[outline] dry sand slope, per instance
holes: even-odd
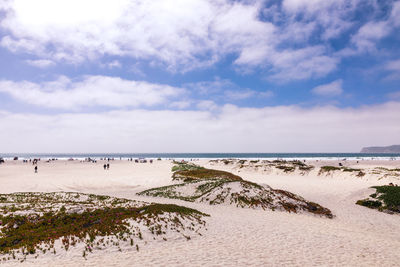
[[[9,193],[19,191],[73,191],[104,194],[141,200],[168,203],[174,203],[194,208],[211,215],[207,222],[208,231],[202,236],[195,237],[191,240],[182,239],[171,241],[150,242],[138,252],[131,250],[119,252],[110,250],[91,255],[87,260],[81,257],[72,258],[67,255],[45,256],[19,265],[30,266],[51,265],[78,266],[147,266],[152,265],[163,266],[167,265],[176,266],[365,266],[400,266],[400,216],[381,213],[354,204],[357,200],[365,197],[373,191],[368,186],[398,181],[387,178],[380,180],[368,175],[360,178],[341,174],[329,176],[318,176],[316,172],[310,172],[307,176],[297,173],[285,174],[274,172],[268,174],[259,170],[237,168],[233,165],[213,164],[201,160],[199,164],[212,168],[230,171],[254,182],[267,184],[273,187],[288,190],[331,209],[336,216],[333,220],[305,214],[290,214],[285,212],[245,209],[228,206],[213,206],[176,200],[135,196],[136,192],[152,187],[171,184],[171,163],[167,161],[157,162],[150,164],[137,164],[117,161],[111,163],[110,171],[104,171],[101,163],[58,162],[40,163],[38,174],[34,174],[32,166],[8,162],[0,167],[0,193]],[[389,164],[400,166],[398,161]],[[3,266],[15,264],[7,263]]]

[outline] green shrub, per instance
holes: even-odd
[[[388,210],[387,211],[400,213],[400,187],[396,186],[375,186],[371,188],[376,189],[376,193],[370,194],[371,199],[358,200],[356,204],[364,206],[371,208],[378,209],[382,211]]]
[[[388,208],[389,209],[393,209],[398,210],[400,207],[400,187],[396,186],[376,186],[372,187],[375,188],[380,195],[377,198],[383,201]]]
[[[378,208],[382,206],[382,203],[380,201],[372,200],[364,199],[366,200],[358,200],[356,203],[356,204],[364,206],[370,208]]]

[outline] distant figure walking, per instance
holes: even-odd
[[[105,163],[103,166],[104,170],[106,170],[107,166]]]
[[[34,169],[35,173],[39,172],[38,171],[38,167],[36,165]]]
[[[110,164],[108,164],[106,165],[107,169],[108,170],[110,166]]]

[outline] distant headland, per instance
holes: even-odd
[[[391,145],[393,146],[377,147],[379,146],[373,147],[366,147],[362,148],[361,152],[359,153],[400,153],[400,145]]]

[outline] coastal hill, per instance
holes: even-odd
[[[400,145],[391,145],[393,146],[379,147],[366,147],[362,148],[361,153],[400,153]]]

